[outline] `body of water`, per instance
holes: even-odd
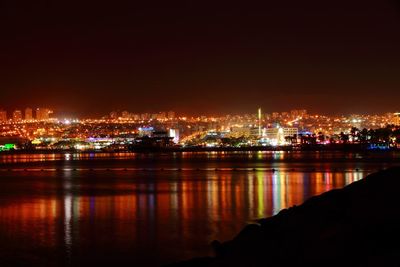
[[[375,171],[395,165],[399,162],[400,155],[394,152],[365,154],[337,152],[236,152],[225,153],[202,152],[198,153],[145,154],[124,153],[120,154],[0,154],[0,266],[79,266],[83,265],[156,266],[198,256],[212,255],[209,243],[216,239],[223,241],[233,238],[246,224],[259,218],[272,216],[284,208],[300,204],[310,197],[334,188],[339,188],[358,180]]]

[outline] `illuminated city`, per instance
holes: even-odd
[[[400,267],[400,208],[398,199],[400,182],[400,0],[324,1],[268,1],[262,0],[234,1],[170,1],[100,0],[38,1],[0,1],[0,267],[369,267]]]
[[[152,113],[131,113],[127,111],[118,112],[114,110],[104,117],[94,119],[62,118],[52,117],[53,111],[48,108],[37,108],[34,114],[31,108],[26,108],[23,116],[21,110],[12,111],[12,116],[8,116],[6,111],[0,111],[1,127],[1,150],[65,150],[88,151],[124,151],[147,148],[152,149],[156,148],[174,151],[193,149],[250,149],[254,148],[265,149],[299,149],[307,147],[322,148],[342,144],[362,144],[371,149],[394,149],[399,148],[400,132],[400,113],[388,113],[381,115],[365,115],[333,116],[310,114],[305,109],[293,110],[286,112],[263,113],[261,108],[253,114],[214,116],[183,116],[172,111]]]

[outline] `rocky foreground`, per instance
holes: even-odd
[[[224,243],[214,242],[216,257],[199,258],[171,265],[175,267],[204,266],[204,267],[225,266],[290,266],[294,267],[333,266],[400,266],[400,168],[392,168],[371,175],[342,189],[333,190],[311,198],[301,205],[283,210],[275,216],[260,220],[258,224],[248,225],[232,240]]]

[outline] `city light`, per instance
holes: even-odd
[[[167,149],[171,150],[211,148],[220,149],[245,149],[251,147],[258,147],[262,149],[301,149],[307,146],[316,149],[341,145],[356,145],[371,149],[380,149],[382,144],[391,149],[398,148],[400,139],[398,135],[399,113],[389,113],[378,115],[367,115],[353,114],[346,116],[330,116],[319,114],[310,114],[304,109],[285,112],[262,113],[262,109],[258,108],[254,114],[230,114],[223,116],[177,116],[174,111],[151,113],[131,113],[125,110],[121,113],[114,111],[100,118],[78,119],[65,118],[61,119],[53,117],[54,112],[47,108],[38,108],[34,115],[31,108],[25,108],[25,118],[20,110],[15,110],[9,119],[6,111],[0,111],[0,139],[1,151],[20,150],[66,150],[89,151],[128,151],[138,149]],[[13,147],[3,147],[8,143],[15,143]],[[379,134],[375,131],[381,131],[387,135]]]

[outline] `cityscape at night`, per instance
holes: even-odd
[[[129,267],[400,267],[400,201],[400,0],[215,1],[59,0],[0,0],[0,267]]]
[[[173,111],[152,113],[132,113],[128,111],[117,112],[113,111],[100,118],[81,119],[77,118],[60,118],[53,115],[53,110],[46,108],[37,108],[34,113],[31,107],[24,110],[15,110],[10,115],[5,111],[0,111],[1,128],[0,135],[0,150],[6,151],[31,150],[106,151],[110,152],[127,151],[137,149],[161,149],[175,151],[191,149],[244,149],[248,148],[271,149],[293,148],[298,149],[310,147],[321,148],[334,147],[341,144],[361,144],[370,149],[396,149],[400,147],[400,113],[393,112],[380,115],[362,115],[354,114],[346,116],[333,116],[314,114],[310,114],[304,109],[298,109],[285,112],[278,112],[266,113],[260,108],[251,114],[216,116],[184,116]]]

